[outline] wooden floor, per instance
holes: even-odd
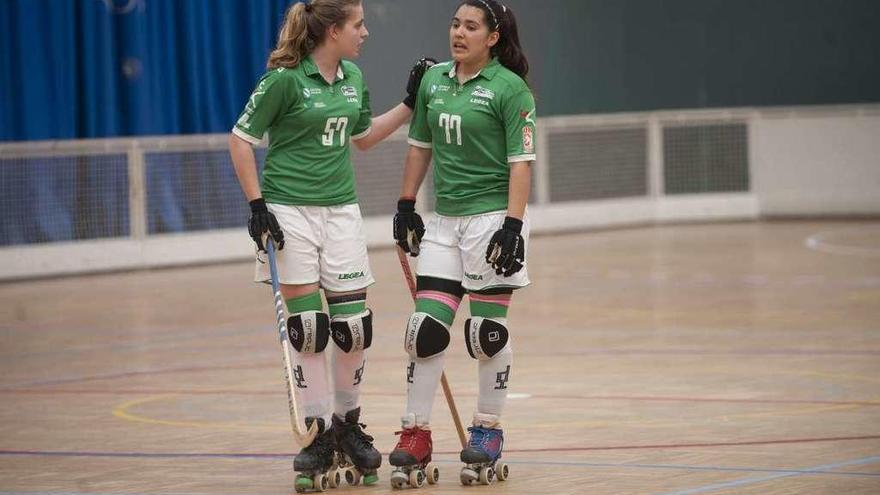
[[[511,479],[490,487],[460,487],[457,440],[441,394],[435,404],[435,449],[441,468],[441,484],[423,489],[423,493],[748,494],[880,494],[880,222],[746,223],[649,227],[534,238],[529,255],[532,286],[516,294],[510,317],[516,355],[505,422]],[[291,458],[296,451],[289,430],[270,289],[250,283],[251,263],[233,264],[4,284],[0,292],[0,494],[287,494],[292,492]],[[364,420],[383,454],[392,449],[404,402],[402,330],[411,306],[393,250],[371,252],[377,282],[369,296],[377,319],[363,398]],[[464,349],[459,314],[446,370],[466,420],[475,404],[476,366]],[[337,489],[334,493],[390,493],[387,461],[378,486]]]

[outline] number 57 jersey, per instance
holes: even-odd
[[[309,55],[297,67],[272,69],[262,76],[235,125],[232,131],[235,135],[255,145],[267,131],[269,136],[269,147],[261,180],[261,188],[266,202],[290,205],[319,206],[332,206],[356,203],[355,182],[350,155],[349,139],[359,139],[369,134],[372,117],[368,91],[361,72],[356,65],[348,61],[341,61],[333,84],[326,82]]]
[[[447,216],[466,216],[507,209],[509,178],[509,164],[517,162],[531,162],[535,160],[535,105],[533,96],[525,81],[494,58],[476,75],[460,85],[456,73],[456,66],[452,61],[433,65],[425,75],[421,83],[410,128],[408,143],[413,146],[432,149],[434,165],[433,173],[437,213]]]

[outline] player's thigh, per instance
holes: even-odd
[[[496,273],[490,264],[486,262],[486,251],[495,232],[501,228],[506,215],[506,211],[495,212],[472,216],[463,221],[460,244],[464,276],[461,283],[468,291],[475,291],[488,288],[501,287],[521,288],[530,284],[526,262],[520,271],[508,277]],[[529,221],[527,213],[523,220],[523,226],[521,234],[524,240],[524,249],[528,254],[529,238]]]
[[[421,277],[433,277],[442,279],[460,281],[462,277],[462,259],[458,244],[459,240],[459,219],[455,217],[446,217],[435,214],[429,221],[426,227],[426,232],[420,244],[420,253],[417,259],[417,265],[416,274]]]
[[[276,218],[284,235],[284,248],[276,252],[279,281],[281,285],[304,285],[319,282],[319,257],[318,253],[319,237],[312,227],[309,217],[311,213],[308,208],[295,206],[274,204],[266,204]],[[264,282],[270,280],[270,273],[266,253],[258,253],[255,272],[255,281]]]
[[[332,292],[350,292],[365,288],[374,283],[369,263],[366,245],[366,239],[363,229],[363,223],[358,204],[327,207],[320,256],[320,281],[323,288]]]

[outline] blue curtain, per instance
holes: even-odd
[[[289,0],[5,0],[0,3],[0,102],[0,141],[112,137],[117,136],[228,132],[264,66]]]
[[[229,132],[263,68],[290,0],[0,0],[0,141],[16,141]],[[0,159],[0,204],[5,214],[0,226],[0,246],[129,236],[128,187],[124,155],[54,158]],[[215,156],[190,158],[178,153],[159,163],[147,158],[149,233],[189,231],[245,225],[246,207],[226,152]]]

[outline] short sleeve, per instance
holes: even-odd
[[[276,69],[264,75],[250,96],[246,105],[235,125],[232,132],[241,138],[255,145],[259,143],[263,135],[290,104],[291,94],[290,81],[282,76],[283,69]]]
[[[427,106],[430,96],[428,89],[432,86],[428,81],[427,73],[421,82],[415,103],[409,129],[408,138],[408,144],[421,148],[432,149],[432,139],[427,117],[428,110]]]
[[[352,131],[351,139],[355,140],[363,138],[367,136],[371,130],[372,114],[369,91],[365,82],[363,85],[360,111],[358,120],[356,125]]]
[[[534,98],[528,89],[524,89],[505,99],[502,105],[502,116],[504,123],[506,142],[507,162],[511,163],[523,161],[534,161],[536,157],[535,149],[536,127],[535,119],[536,113]]]

